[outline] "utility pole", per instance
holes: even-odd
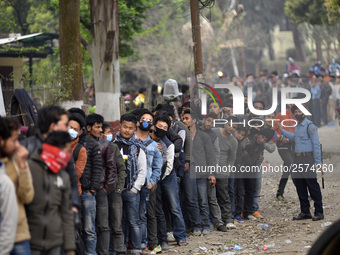
[[[194,56],[195,75],[196,79],[203,77],[203,68],[202,51],[201,36],[200,23],[199,4],[198,0],[190,0],[191,19],[192,27],[193,52]]]
[[[192,30],[193,50],[194,58],[195,76],[196,84],[198,84],[198,82],[204,82],[203,73],[203,67],[202,50],[201,37],[200,22],[199,5],[199,1],[197,0],[190,0],[191,21],[192,25]],[[202,114],[206,114],[206,103],[207,105],[206,93],[202,93],[203,91],[198,89],[198,87],[195,87],[197,91],[191,91],[190,93],[191,95],[198,94],[199,98],[201,98],[202,112]]]
[[[239,37],[241,41],[242,42],[244,43],[244,38],[243,27],[241,23],[242,21],[240,18],[241,11],[240,8],[239,4],[239,0],[236,0],[235,8],[237,15],[237,21]],[[245,78],[246,74],[246,68],[245,57],[245,53],[244,44],[240,48],[240,53],[242,72],[242,77]]]

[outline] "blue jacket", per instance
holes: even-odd
[[[146,182],[146,186],[148,186],[150,182],[151,182],[153,186],[156,185],[159,180],[160,180],[161,172],[163,161],[161,152],[159,151],[157,147],[157,142],[153,141],[149,135],[148,138],[142,141],[144,145],[148,143],[151,139],[152,141],[146,148],[147,148],[147,171]]]
[[[283,129],[281,131],[282,134],[291,140],[295,141],[295,152],[314,152],[315,163],[317,164],[321,164],[321,152],[320,145],[317,128],[313,123],[306,118],[301,122],[303,123],[298,123],[296,127],[295,128],[294,134],[287,131]],[[307,127],[308,125],[308,129],[307,131]]]

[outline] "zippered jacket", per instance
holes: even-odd
[[[61,245],[63,246],[65,251],[71,251],[75,250],[74,231],[73,212],[71,206],[70,196],[71,188],[69,175],[63,170],[56,174],[49,170],[47,166],[40,156],[41,150],[36,150],[28,161],[29,166],[31,170],[34,188],[36,191],[32,202],[26,206],[26,210],[31,237],[30,244],[31,249],[45,251]]]

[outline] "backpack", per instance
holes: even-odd
[[[78,158],[80,150],[84,147],[84,146],[79,143],[78,143],[75,148],[72,155],[73,157],[74,162],[76,162]]]

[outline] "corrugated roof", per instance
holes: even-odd
[[[0,45],[10,44],[11,43],[18,42],[22,42],[25,44],[32,44],[42,42],[48,40],[55,39],[59,37],[58,34],[48,33],[36,33],[34,34],[26,35],[13,38],[8,38],[0,39]]]

